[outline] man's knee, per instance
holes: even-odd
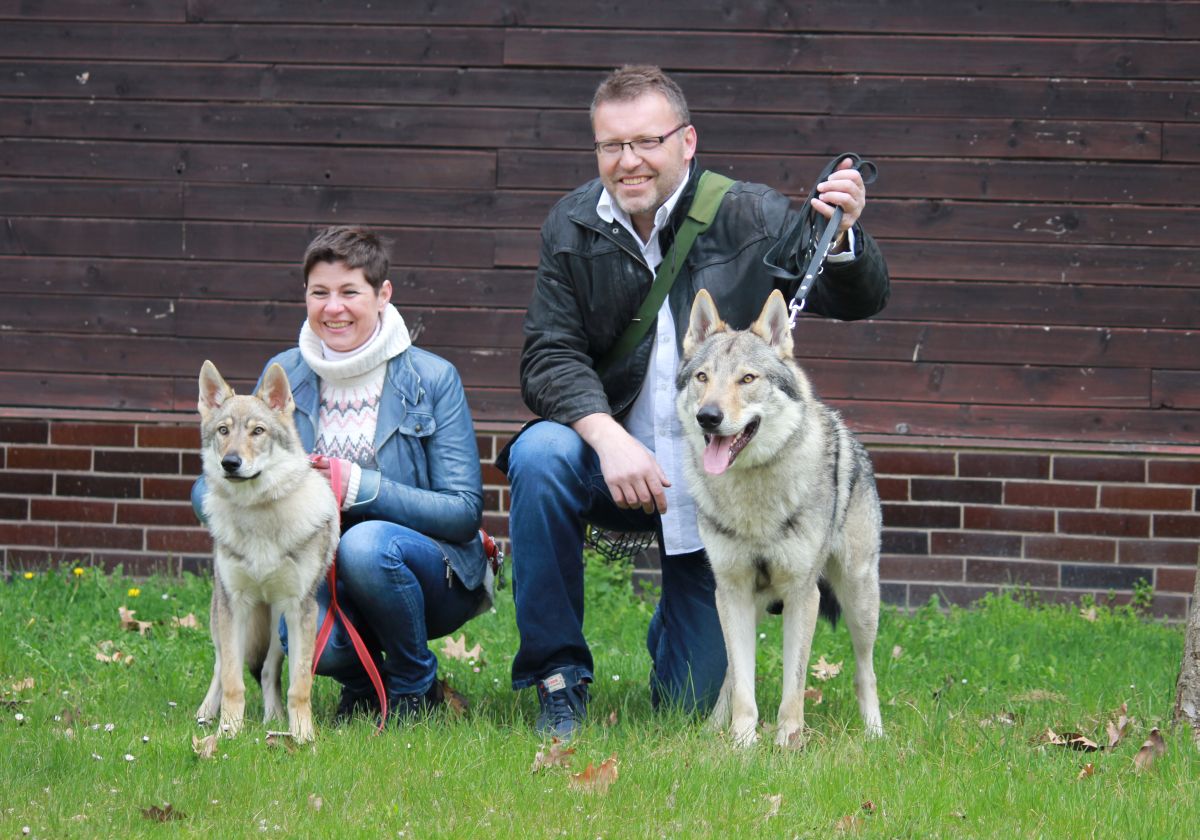
[[[512,484],[517,485],[524,479],[539,481],[545,478],[559,478],[581,469],[587,450],[586,445],[577,433],[569,427],[552,421],[541,421],[527,428],[512,445],[509,460],[509,477]]]

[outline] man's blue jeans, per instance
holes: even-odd
[[[593,679],[593,660],[582,630],[584,614],[583,535],[585,522],[616,531],[657,531],[662,539],[658,515],[617,508],[608,491],[595,453],[570,427],[544,420],[525,429],[510,449],[508,476],[511,484],[510,537],[512,542],[514,595],[520,644],[512,669],[514,689],[524,688],[555,671],[565,670],[567,679]],[[651,683],[653,704],[669,703],[689,710],[706,711],[715,703],[726,669],[725,649],[714,599],[715,583],[704,552],[666,556],[662,551],[662,595],[649,626],[647,645],[653,664]]]
[[[437,659],[427,641],[455,631],[474,615],[485,592],[482,586],[473,591],[466,590],[456,576],[447,579],[448,566],[441,548],[435,540],[404,526],[385,521],[371,520],[353,525],[342,534],[337,553],[338,601],[373,655],[388,694],[425,694],[437,676]],[[334,677],[354,693],[372,695],[372,685],[339,618],[329,637],[316,673]],[[324,579],[317,592],[319,628],[329,606],[328,584]],[[280,632],[286,650],[288,628],[281,620]]]

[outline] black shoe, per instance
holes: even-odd
[[[582,680],[569,684],[561,671],[551,674],[536,683],[540,708],[535,730],[543,736],[553,736],[564,742],[569,741],[583,724],[585,718],[589,691],[587,682]]]
[[[347,723],[352,717],[363,716],[377,719],[380,713],[380,707],[377,696],[373,690],[368,693],[363,693],[345,686],[343,686],[334,718],[335,725],[341,725]]]
[[[441,681],[436,679],[424,694],[406,694],[402,693],[388,694],[388,722],[402,726],[422,718],[430,716],[436,708],[444,703],[444,694]]]

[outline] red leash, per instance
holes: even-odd
[[[381,709],[381,715],[376,734],[382,731],[386,723],[388,707],[383,681],[371,655],[361,637],[337,601],[336,586],[336,553],[328,571],[328,586],[330,594],[330,601],[324,620],[316,638],[313,659],[313,670],[315,674],[318,663],[334,626],[335,616],[340,618],[360,661],[367,673],[375,689]],[[336,458],[329,458],[330,478],[340,516],[340,511],[343,500],[343,491],[341,479],[341,460]]]

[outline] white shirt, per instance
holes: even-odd
[[[667,512],[661,516],[665,553],[672,555],[694,552],[704,548],[698,530],[695,503],[687,487],[683,465],[685,454],[682,428],[675,407],[675,374],[679,360],[674,323],[668,295],[658,312],[651,354],[651,362],[641,389],[623,423],[624,428],[653,454],[672,485],[663,490],[667,501]],[[663,257],[659,241],[660,230],[669,218],[687,183],[686,178],[655,214],[653,228],[646,242],[642,241],[628,215],[620,208],[606,189],[602,191],[596,210],[601,219],[610,224],[616,222],[631,233],[650,269],[656,273]],[[847,231],[847,251],[827,257],[827,263],[853,260],[853,231]]]

